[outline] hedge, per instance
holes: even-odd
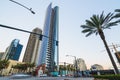
[[[94,75],[93,77],[97,79],[102,79],[115,80],[120,80],[120,74],[118,75]]]

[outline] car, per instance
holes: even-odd
[[[21,79],[33,77],[31,75],[24,73],[16,73],[18,74],[13,74],[10,76],[8,77],[11,79]]]
[[[40,77],[47,77],[47,74],[41,74]]]

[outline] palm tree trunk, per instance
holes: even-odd
[[[106,49],[110,59],[115,71],[115,74],[119,74],[119,71],[115,62],[112,56],[109,48],[105,39],[104,33],[101,31],[99,34],[101,38],[102,39]]]

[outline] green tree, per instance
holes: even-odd
[[[0,69],[3,69],[8,67],[9,65],[9,61],[7,60],[1,60],[0,63]]]
[[[26,67],[30,70],[28,71],[31,72],[31,69],[32,71],[35,66],[35,63],[25,63],[29,66]]]
[[[2,74],[2,70],[7,68],[8,67],[10,62],[7,60],[0,60],[0,70]]]
[[[81,25],[82,29],[83,27],[82,33],[87,33],[86,36],[86,37],[90,36],[90,35],[95,33],[96,35],[99,34],[99,35],[102,40],[104,44],[110,59],[113,66],[115,70],[115,73],[118,74],[119,74],[119,72],[115,62],[111,54],[110,50],[106,41],[105,36],[103,30],[105,29],[109,29],[113,26],[119,25],[118,24],[119,21],[114,19],[114,14],[113,13],[109,13],[105,16],[103,11],[101,15],[92,15],[94,16],[90,17],[90,20],[86,20],[86,21],[85,25]]]
[[[65,69],[64,65],[59,65],[59,70],[62,71],[60,70],[65,70]]]
[[[75,71],[75,67],[73,65],[69,64],[66,66],[68,71]]]
[[[18,64],[12,66],[13,69],[17,69],[19,73],[20,72],[25,72],[27,70],[28,66],[26,63],[22,64],[18,63]]]

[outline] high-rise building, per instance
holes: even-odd
[[[7,47],[6,51],[2,58],[2,59],[6,59],[17,60],[18,61],[23,47],[23,45],[19,44],[19,40],[18,39],[14,39],[11,43],[9,47]]]
[[[45,69],[47,69],[48,72],[53,72],[58,70],[58,61],[59,63],[58,59],[59,55],[58,50],[58,14],[59,16],[58,11],[58,6],[57,6],[53,8],[52,9],[52,4],[50,4],[47,9],[46,14],[45,22],[43,31],[43,35],[48,36],[46,37],[43,36],[41,46],[40,52],[38,60],[38,65],[37,63],[38,67],[40,65],[44,65]]]
[[[81,58],[79,58],[76,60],[77,64],[77,70],[82,71],[86,71],[87,69],[87,67],[84,60]]]
[[[37,60],[38,52],[38,50],[40,46],[40,42],[39,37],[41,36],[34,34],[31,33],[29,37],[28,43],[26,49],[23,59],[23,62],[34,63],[36,64]],[[36,29],[33,29],[32,33],[33,31],[33,33],[42,34],[42,30],[38,28],[34,28]]]

